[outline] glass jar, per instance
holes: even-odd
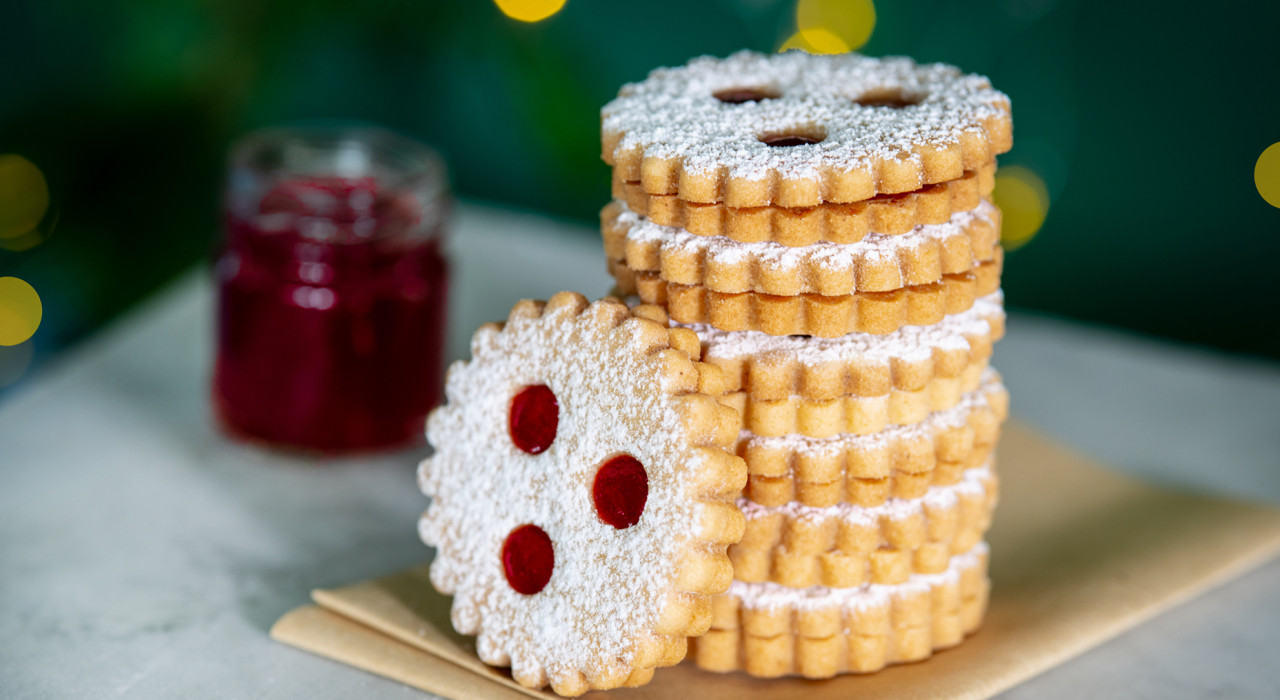
[[[232,435],[275,445],[332,452],[393,448],[422,440],[426,414],[441,398],[447,267],[441,248],[447,201],[445,173],[437,155],[425,146],[382,129],[272,129],[250,134],[231,151],[224,206],[225,235],[215,272],[219,295],[213,399],[219,422]]]

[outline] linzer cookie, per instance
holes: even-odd
[[[730,207],[811,207],[825,202],[850,203],[962,178],[965,172],[980,169],[1013,145],[1009,100],[984,78],[941,64],[920,65],[907,58],[871,58],[855,54],[816,56],[796,51],[775,55],[742,51],[723,59],[702,56],[681,67],[655,70],[642,82],[626,85],[602,111],[602,156],[623,182],[637,182],[650,195],[673,195],[692,203],[722,203]]]
[[[993,343],[1003,335],[1005,320],[1002,295],[999,291],[977,300],[969,310],[947,316],[935,325],[905,326],[888,335],[852,334],[836,338],[773,336],[757,332],[726,332],[704,325],[689,326],[701,339],[703,360],[722,368],[732,391],[741,391],[758,400],[777,400],[797,396],[819,400],[850,396],[874,397],[894,392],[918,392],[937,377],[953,378],[989,361]],[[666,324],[667,316],[657,306],[636,310]]]
[[[933,184],[912,192],[890,195],[878,195],[872,199],[845,204],[825,203],[809,207],[789,208],[774,206],[734,208],[720,203],[701,204],[684,200],[674,195],[650,195],[638,183],[619,180],[616,170],[612,186],[613,196],[637,214],[659,225],[681,228],[692,234],[702,236],[723,236],[739,242],[772,242],[791,247],[811,245],[818,242],[855,243],[872,233],[905,234],[917,226],[946,223],[955,213],[973,210],[983,198],[989,198],[994,186],[995,162],[975,170],[967,171],[959,179]]]
[[[794,588],[821,586],[844,588],[869,584],[899,584],[915,574],[938,573],[946,569],[952,556],[968,551],[984,537],[997,499],[997,479],[989,465],[967,471],[956,484],[932,487],[918,499],[892,499],[880,506],[865,507],[844,503],[819,509],[793,502],[777,507],[762,506],[744,499],[738,502],[748,520],[743,540],[729,548],[735,579],[746,582],[770,581]]]
[[[616,299],[589,303],[579,295],[561,292],[544,305],[526,301],[516,305],[505,325],[487,324],[472,339],[472,360],[453,365],[446,381],[447,403],[430,415],[427,435],[436,452],[419,467],[420,486],[433,499],[419,526],[422,540],[438,549],[429,576],[442,593],[453,594],[452,621],[459,633],[477,635],[476,648],[485,663],[510,667],[517,682],[534,689],[548,684],[560,695],[646,683],[656,667],[678,663],[685,655],[687,636],[702,634],[710,624],[710,595],[726,590],[733,574],[725,549],[741,537],[745,520],[733,501],[746,481],[743,461],[725,450],[738,434],[738,416],[706,392],[724,386],[718,368],[699,362],[695,335],[634,316]]]
[[[944,223],[918,226],[910,232],[898,235],[872,234],[853,244],[822,242],[803,247],[788,247],[773,242],[743,243],[720,237],[697,236],[678,228],[658,225],[643,218],[616,201],[600,213],[606,257],[620,261],[633,272],[654,272],[664,282],[685,285],[699,285],[718,293],[756,292],[784,296],[803,294],[837,296],[863,292],[886,291],[938,282],[944,274],[967,273],[979,263],[994,259],[999,243],[999,210],[985,201],[972,211],[960,212]]]
[[[644,304],[664,305],[670,318],[682,324],[706,324],[725,331],[758,331],[771,335],[805,335],[834,338],[853,333],[889,334],[906,325],[931,325],[939,322],[947,315],[967,311],[978,298],[998,291],[1003,254],[998,248],[994,259],[977,265],[970,272],[944,275],[937,283],[911,286],[887,292],[862,292],[839,296],[812,295],[781,296],[750,292],[733,294],[716,292],[701,285],[683,285],[666,282],[655,273],[634,272],[619,261],[610,262],[620,295],[636,294]]]
[[[922,497],[932,485],[956,484],[965,470],[982,466],[992,453],[1008,410],[1008,394],[994,370],[988,370],[979,390],[967,394],[953,408],[933,413],[916,424],[894,426],[870,435],[839,435],[823,439],[791,434],[767,438],[743,431],[735,450],[747,461],[748,481],[744,495],[753,502],[768,506],[780,506],[792,501],[815,507],[827,507],[843,502],[864,506],[879,506],[891,498],[905,499]]]
[[[758,399],[744,392],[729,393],[720,401],[740,412],[745,430],[760,436],[779,436],[791,434],[822,438],[839,434],[867,435],[879,432],[889,427],[918,423],[933,412],[944,411],[956,405],[966,393],[976,390],[980,385],[986,364],[973,364],[958,376],[933,378],[922,388],[916,391],[893,390],[880,396],[846,396],[829,399],[812,399],[795,396],[777,400]]]
[[[874,672],[890,664],[923,660],[937,650],[954,646],[979,626],[985,611],[990,586],[987,577],[987,545],[979,542],[971,551],[953,557],[945,572],[912,576],[907,582],[895,585],[871,584],[848,588],[791,588],[772,583],[746,583],[735,580],[727,593],[716,598],[711,631],[695,641],[690,654],[701,669],[722,672],[740,670],[754,676],[770,678],[791,675],[822,679],[846,672]]]

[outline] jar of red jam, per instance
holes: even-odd
[[[328,452],[343,452],[401,447],[422,439],[426,414],[441,399],[447,268],[441,249],[447,202],[444,170],[433,150],[383,129],[278,129],[253,133],[232,148],[225,194],[225,238],[215,271],[218,289],[217,350],[212,393],[218,421],[233,436],[276,445]]]

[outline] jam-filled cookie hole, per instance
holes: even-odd
[[[819,127],[798,127],[784,130],[762,134],[757,139],[768,146],[778,148],[792,147],[820,143],[826,139],[826,132]]]
[[[865,107],[874,107],[896,109],[900,109],[918,104],[925,98],[924,94],[904,92],[901,88],[875,88],[864,93],[854,101],[858,104]]]
[[[773,99],[780,96],[779,92],[769,88],[753,87],[723,89],[713,93],[713,97],[721,102],[734,105]]]
[[[514,444],[523,451],[529,454],[540,454],[550,446],[556,437],[558,425],[558,399],[547,385],[531,385],[523,388],[512,398],[509,408],[509,433]]]
[[[607,459],[597,470],[592,489],[593,502],[600,520],[618,529],[626,529],[637,523],[643,513],[648,494],[648,480],[646,471],[640,461],[630,455],[622,454]]]
[[[519,593],[526,595],[532,595],[541,591],[548,583],[554,568],[554,549],[550,539],[546,532],[536,525],[526,524],[513,530],[505,540],[500,554],[505,576],[510,586]]]

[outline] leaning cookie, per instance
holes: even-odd
[[[891,664],[916,661],[929,657],[934,651],[954,646],[979,627],[986,609],[990,584],[987,575],[988,548],[981,542],[965,553],[954,556],[944,572],[912,576],[906,583],[894,585],[867,585],[848,588],[788,588],[777,584],[734,582],[729,591],[716,599],[711,631],[696,640],[690,654],[702,669],[723,672],[739,670],[756,677],[799,676],[822,679],[846,672],[871,673]]]
[[[772,55],[741,51],[723,59],[702,56],[681,67],[654,70],[645,81],[627,85],[602,110],[602,156],[624,182],[638,182],[646,192],[701,203],[723,202],[729,207],[809,207],[825,202],[857,202],[881,194],[915,191],[930,184],[963,178],[965,171],[979,169],[1013,146],[1009,97],[993,89],[987,79],[943,64],[920,64],[903,57],[872,58],[855,54],[816,56],[796,51]]]
[[[430,414],[427,434],[436,453],[419,467],[420,486],[433,502],[418,525],[423,540],[437,549],[430,580],[442,593],[453,594],[452,621],[457,632],[478,636],[475,647],[484,662],[511,667],[513,678],[530,688],[549,686],[562,695],[647,683],[655,667],[677,664],[685,655],[687,637],[705,632],[710,624],[710,596],[729,587],[732,570],[725,548],[742,537],[744,518],[733,501],[745,482],[745,464],[726,450],[738,434],[738,416],[713,398],[725,386],[718,368],[698,362],[696,335],[633,316],[621,302],[608,299],[589,304],[580,294],[560,293],[546,303],[520,302],[504,325],[486,324],[472,339],[472,360],[452,365],[446,383],[447,403]]]

